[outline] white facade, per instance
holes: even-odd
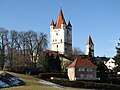
[[[114,61],[111,57],[107,62],[104,62],[108,69],[113,70],[114,68],[118,66],[118,65],[115,64],[115,59]]]
[[[89,45],[88,43],[86,46],[86,55],[89,55],[91,53],[92,56],[94,56],[94,45],[92,44]]]
[[[72,48],[72,30],[68,29],[64,27],[64,28],[55,29],[50,26],[50,46],[51,50],[56,51],[57,51],[61,54],[65,54],[67,50],[70,50],[71,52]]]

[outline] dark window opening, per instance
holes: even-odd
[[[61,41],[62,43],[62,38]]]

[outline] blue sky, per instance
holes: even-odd
[[[22,31],[32,30],[38,32],[43,32],[47,34],[48,36],[48,42],[49,40],[49,26],[52,19],[56,20],[61,7],[66,21],[67,22],[70,20],[73,27],[73,47],[78,47],[83,51],[85,52],[85,47],[88,37],[89,33],[90,34],[92,38],[95,45],[95,56],[105,56],[103,55],[110,57],[114,56],[116,54],[115,47],[117,44],[117,42],[120,37],[120,0],[0,0],[0,27],[3,27],[9,30],[13,30]]]

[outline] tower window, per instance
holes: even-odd
[[[69,34],[69,31],[67,29],[67,34]]]
[[[61,41],[62,43],[62,38]]]
[[[54,43],[54,40],[53,41]]]
[[[58,49],[58,44],[57,47]]]
[[[58,33],[55,34],[58,35]]]

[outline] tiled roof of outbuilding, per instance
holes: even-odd
[[[77,58],[68,66],[71,67],[98,67],[92,63],[89,59],[85,58]]]
[[[60,54],[56,51],[48,50],[44,51],[46,52],[50,55],[53,55],[56,56]]]

